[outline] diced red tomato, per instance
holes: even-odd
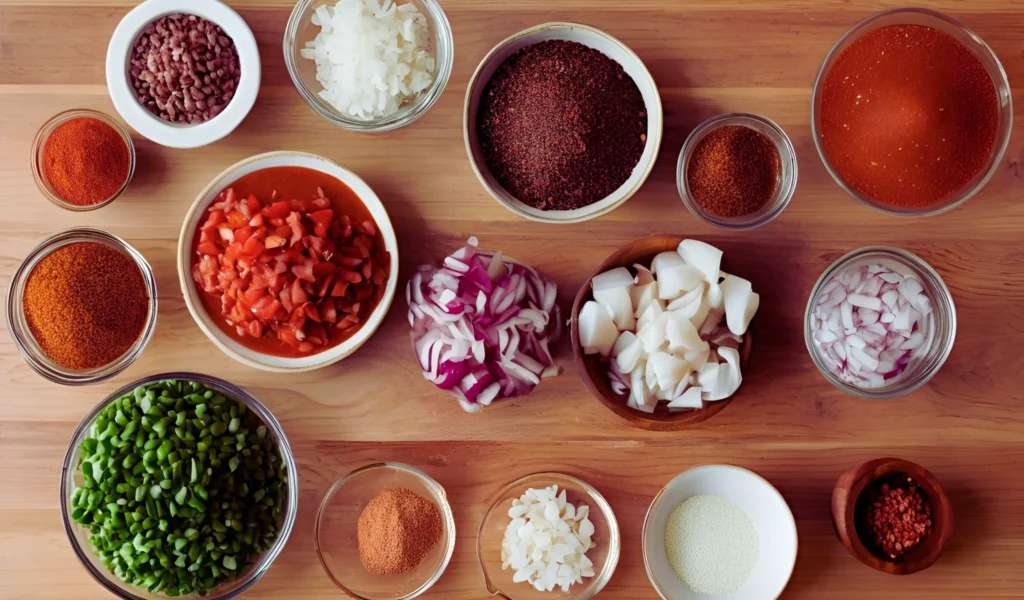
[[[249,220],[240,210],[236,209],[227,214],[227,224],[233,228],[237,228],[247,224]]]
[[[199,244],[197,248],[197,252],[201,255],[217,256],[221,253],[221,249],[212,241],[207,241]]]
[[[282,201],[277,201],[263,208],[261,212],[268,219],[284,219],[291,213],[291,207],[288,202]]]
[[[327,209],[314,212],[309,215],[310,220],[314,223],[314,233],[316,237],[323,238],[327,236],[327,230],[333,220],[334,214],[333,210]]]
[[[264,245],[257,237],[253,236],[248,238],[244,244],[242,252],[246,255],[252,257],[258,257],[267,250]]]

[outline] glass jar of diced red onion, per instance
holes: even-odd
[[[956,331],[956,314],[953,299],[941,276],[918,256],[897,248],[876,246],[858,249],[840,258],[821,275],[811,292],[804,320],[805,342],[814,363],[829,382],[849,394],[870,399],[890,399],[906,395],[925,385],[940,369],[952,349]]]

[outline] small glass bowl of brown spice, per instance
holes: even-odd
[[[136,155],[134,145],[128,132],[117,121],[101,112],[85,109],[75,109],[59,113],[43,124],[36,135],[31,148],[31,168],[35,182],[41,193],[54,204],[67,210],[80,212],[98,209],[114,201],[127,187],[136,167]]]
[[[707,120],[696,127],[683,144],[677,167],[677,182],[679,193],[685,206],[700,219],[717,227],[737,231],[753,229],[771,221],[781,214],[791,200],[797,184],[798,168],[794,147],[785,132],[771,120],[758,115],[742,113],[727,113]]]
[[[840,540],[850,553],[863,563],[882,572],[900,575],[911,574],[931,566],[945,549],[953,534],[953,514],[951,502],[938,480],[927,470],[912,462],[895,458],[880,458],[862,463],[845,472],[839,479],[834,489],[832,500],[833,523]]]
[[[326,493],[319,507],[314,528],[314,545],[320,562],[330,579],[346,594],[360,600],[407,600],[422,595],[441,577],[453,554],[456,536],[454,519],[444,488],[423,472],[408,465],[397,463],[376,463],[359,468],[337,480]]]
[[[64,385],[86,385],[106,380],[122,372],[140,356],[154,332],[157,316],[157,288],[152,269],[142,254],[119,237],[104,231],[90,228],[74,228],[54,234],[30,252],[13,276],[8,290],[6,324],[14,343],[30,367],[46,379]]]

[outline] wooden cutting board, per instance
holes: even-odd
[[[83,106],[115,114],[106,92],[103,64],[109,33],[135,2],[128,0],[0,0],[0,277],[4,286],[25,254],[51,231],[78,225],[99,226],[125,238],[146,256],[158,276],[160,311],[156,335],[140,360],[115,380],[87,388],[64,388],[46,382],[29,369],[5,334],[0,340],[0,599],[107,598],[77,561],[62,531],[57,486],[61,461],[73,429],[92,406],[120,385],[162,370],[195,370],[219,376],[247,388],[275,412],[295,448],[301,479],[300,517],[283,554],[248,598],[339,598],[317,561],[311,541],[315,509],[328,484],[354,467],[377,460],[401,460],[422,468],[448,488],[459,531],[454,560],[427,597],[460,600],[486,596],[475,556],[475,534],[486,501],[503,483],[537,470],[559,470],[581,477],[604,493],[617,513],[623,535],[622,560],[602,599],[655,599],[641,561],[640,528],[650,500],[671,477],[697,464],[728,462],[753,469],[774,483],[793,507],[801,548],[785,600],[1020,598],[1024,593],[1024,231],[1022,114],[1000,169],[982,193],[954,212],[925,219],[897,219],[872,212],[847,197],[827,175],[813,147],[809,124],[811,86],[822,59],[840,36],[863,17],[900,4],[886,0],[558,0],[442,0],[454,30],[457,57],[447,90],[434,109],[410,127],[384,134],[354,134],[327,125],[302,102],[285,72],[281,36],[293,3],[286,0],[231,1],[254,30],[263,56],[263,85],[255,109],[234,134],[213,145],[193,151],[168,150],[137,137],[139,167],[127,193],[110,206],[84,215],[62,211],[41,198],[29,172],[29,148],[37,127],[58,111]],[[531,395],[470,416],[422,380],[409,346],[405,302],[398,298],[381,330],[353,357],[316,373],[284,377],[248,369],[221,354],[193,323],[179,293],[173,254],[180,221],[197,192],[221,169],[251,154],[280,149],[306,150],[331,158],[364,177],[387,205],[399,236],[403,284],[416,265],[440,259],[471,235],[540,269],[558,282],[560,300],[566,308],[587,272],[632,237],[658,232],[692,235],[722,247],[737,273],[749,278],[761,296],[757,344],[743,394],[720,414],[691,431],[662,435],[631,429],[586,393],[564,344],[559,355],[566,372]],[[498,41],[524,27],[555,20],[577,21],[603,29],[634,48],[660,86],[667,123],[659,160],[647,184],[627,204],[598,221],[572,226],[539,225],[515,217],[486,195],[467,163],[461,132],[461,107],[468,79],[483,55]],[[847,251],[869,244],[897,245],[919,254],[942,274],[955,298],[960,323],[956,344],[946,366],[927,387],[902,400],[872,403],[839,394],[817,373],[803,344],[801,319],[811,286],[825,267]],[[754,232],[729,234],[701,224],[683,208],[676,192],[674,169],[683,138],[703,119],[725,111],[756,111],[778,122],[791,136],[800,159],[797,195],[779,220]],[[958,522],[951,548],[932,569],[904,579],[873,572],[845,552],[832,530],[828,500],[839,473],[860,461],[890,454],[928,467],[951,493]],[[923,1],[962,20],[993,46],[1009,74],[1018,108],[1024,102],[1024,3],[1020,0]]]

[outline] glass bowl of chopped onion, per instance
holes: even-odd
[[[315,112],[330,123],[349,130],[367,132],[389,131],[410,124],[428,111],[444,91],[452,70],[454,43],[449,21],[437,0],[384,0],[380,3],[369,0],[300,0],[293,10],[285,30],[283,45],[286,67],[299,94]],[[351,40],[357,40],[363,44],[358,47]]]
[[[878,246],[858,249],[843,256],[824,271],[811,292],[804,318],[805,342],[814,364],[829,382],[846,393],[868,399],[891,399],[906,395],[925,385],[940,369],[951,352],[956,335],[957,317],[953,298],[941,276],[920,257],[901,249]]]
[[[60,484],[62,520],[73,551],[92,578],[116,598],[127,600],[160,600],[170,597],[213,600],[229,600],[244,594],[264,576],[285,546],[297,518],[299,497],[296,459],[282,427],[267,407],[245,390],[219,378],[193,372],[172,372],[147,376],[117,389],[95,406],[76,428],[63,461]],[[208,514],[201,528],[187,528],[188,509]],[[181,569],[199,575],[178,589],[175,572]],[[102,559],[95,541],[115,547],[118,539],[126,542],[115,554],[108,546]],[[104,478],[119,482],[106,497],[102,493]],[[243,540],[259,552],[232,551]],[[221,447],[218,454],[199,451],[202,443]],[[231,510],[249,506],[245,520]],[[138,445],[161,439],[159,446]],[[258,514],[265,505],[268,517]],[[231,470],[220,470],[224,460]],[[90,465],[93,477],[83,472]]]
[[[617,521],[610,505],[596,489],[580,479],[560,473],[544,472],[530,475],[509,483],[496,494],[484,514],[477,537],[477,554],[488,592],[512,600],[586,600],[596,597],[611,579],[619,560],[621,541]],[[548,572],[533,569],[539,563],[543,563]],[[538,561],[529,560],[538,553],[543,558]]]

